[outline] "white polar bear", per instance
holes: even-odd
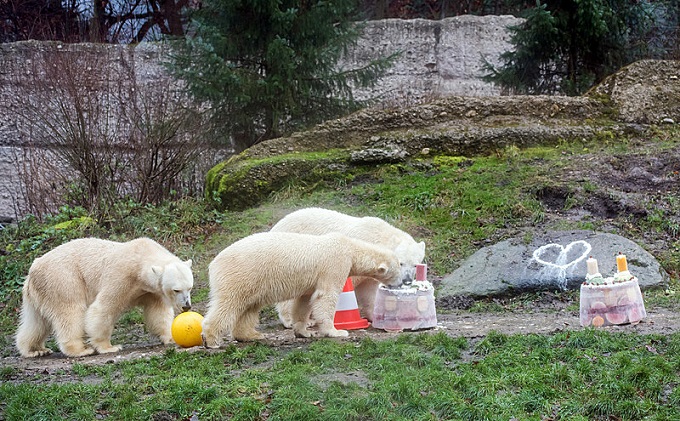
[[[335,232],[372,243],[393,250],[412,281],[415,276],[415,266],[423,261],[425,254],[425,242],[415,242],[412,236],[379,218],[373,217],[355,217],[331,210],[319,208],[306,208],[290,213],[271,228],[270,232],[291,232],[318,235]],[[377,293],[379,282],[369,277],[353,277],[352,279],[359,308],[362,315],[370,321],[373,321],[373,312],[375,297]],[[292,301],[277,303],[277,308],[281,322],[288,328],[292,327],[292,317],[291,313]]]
[[[210,298],[207,312],[202,324],[203,341],[206,347],[219,347],[221,336],[231,334],[235,340],[244,341],[262,339],[263,335],[255,329],[259,320],[259,312],[262,307],[286,300],[292,299],[293,327],[296,337],[325,336],[348,336],[347,330],[336,330],[333,323],[336,303],[348,276],[369,276],[387,285],[400,286],[405,278],[397,258],[391,250],[335,233],[321,236],[292,233],[278,233],[266,232],[251,235],[232,244],[216,256],[209,266]],[[318,326],[318,332],[307,331],[307,321],[311,311],[315,314]]]
[[[121,346],[113,346],[110,341],[114,325],[122,313],[133,306],[143,306],[145,324],[149,332],[158,336],[164,344],[172,342],[171,325],[174,318],[174,309],[188,310],[191,306],[190,294],[193,284],[190,260],[184,262],[152,239],[142,238],[123,243],[93,238],[82,238],[60,245],[33,262],[22,291],[23,300],[20,324],[16,334],[16,345],[22,357],[35,357],[51,354],[51,350],[45,347],[45,339],[53,330],[60,350],[69,357],[85,356],[95,352],[104,353],[120,351]],[[84,343],[84,335],[89,339],[90,347]]]

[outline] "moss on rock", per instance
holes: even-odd
[[[293,153],[258,159],[247,159],[242,155],[235,156],[228,160],[213,167],[208,173],[206,180],[206,199],[216,208],[220,210],[243,210],[257,205],[263,202],[270,194],[279,190],[289,183],[294,182],[315,182],[326,180],[337,180],[351,175],[348,151],[334,150],[324,152]]]

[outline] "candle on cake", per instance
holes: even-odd
[[[597,260],[590,256],[586,261],[587,267],[587,271],[588,275],[594,275],[598,273],[599,273],[598,264]]]
[[[416,281],[426,281],[427,279],[427,265],[423,264],[416,264]]]
[[[617,268],[618,272],[624,272],[628,271],[627,261],[626,256],[620,252],[619,253],[616,257]]]
[[[598,265],[598,261],[591,256],[586,260],[587,269],[587,273],[585,279],[587,284],[600,284],[604,283],[604,279],[599,271]]]
[[[625,255],[620,252],[616,257],[617,271],[618,271],[614,276],[614,282],[621,282],[631,280],[635,277],[631,275],[628,269],[627,259]]]

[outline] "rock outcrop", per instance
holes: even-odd
[[[467,155],[487,154],[509,147],[524,147],[555,144],[561,141],[622,138],[631,133],[638,133],[651,124],[675,124],[680,121],[680,62],[647,60],[628,66],[582,97],[544,96],[446,97],[427,103],[406,108],[362,110],[347,117],[323,123],[307,131],[263,142],[252,147],[212,170],[207,178],[206,195],[220,209],[241,209],[258,203],[280,186],[295,179],[312,183],[336,176],[340,167],[345,175],[360,172],[362,165],[373,165],[418,157],[424,151],[432,155]],[[312,156],[306,154],[314,154],[323,160],[311,162]],[[370,156],[370,160],[352,159],[359,156]],[[262,166],[267,167],[267,177],[262,177]],[[238,198],[248,196],[247,202]]]
[[[616,256],[619,252],[626,255],[630,273],[637,277],[641,288],[661,287],[667,284],[670,279],[669,275],[652,255],[635,242],[614,234],[585,231],[566,231],[564,232],[548,232],[536,235],[528,242],[518,238],[503,241],[487,247],[483,247],[463,262],[458,269],[443,278],[438,291],[438,298],[444,300],[449,296],[467,296],[471,297],[504,296],[530,291],[577,289],[584,280],[586,275],[586,260],[590,255],[597,260],[600,271],[604,277],[613,276],[616,272]]]

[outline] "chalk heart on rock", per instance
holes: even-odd
[[[571,243],[564,247],[559,244],[552,243],[540,247],[533,252],[533,257],[536,262],[543,265],[564,270],[586,258],[592,249],[591,245],[587,241],[579,240]]]

